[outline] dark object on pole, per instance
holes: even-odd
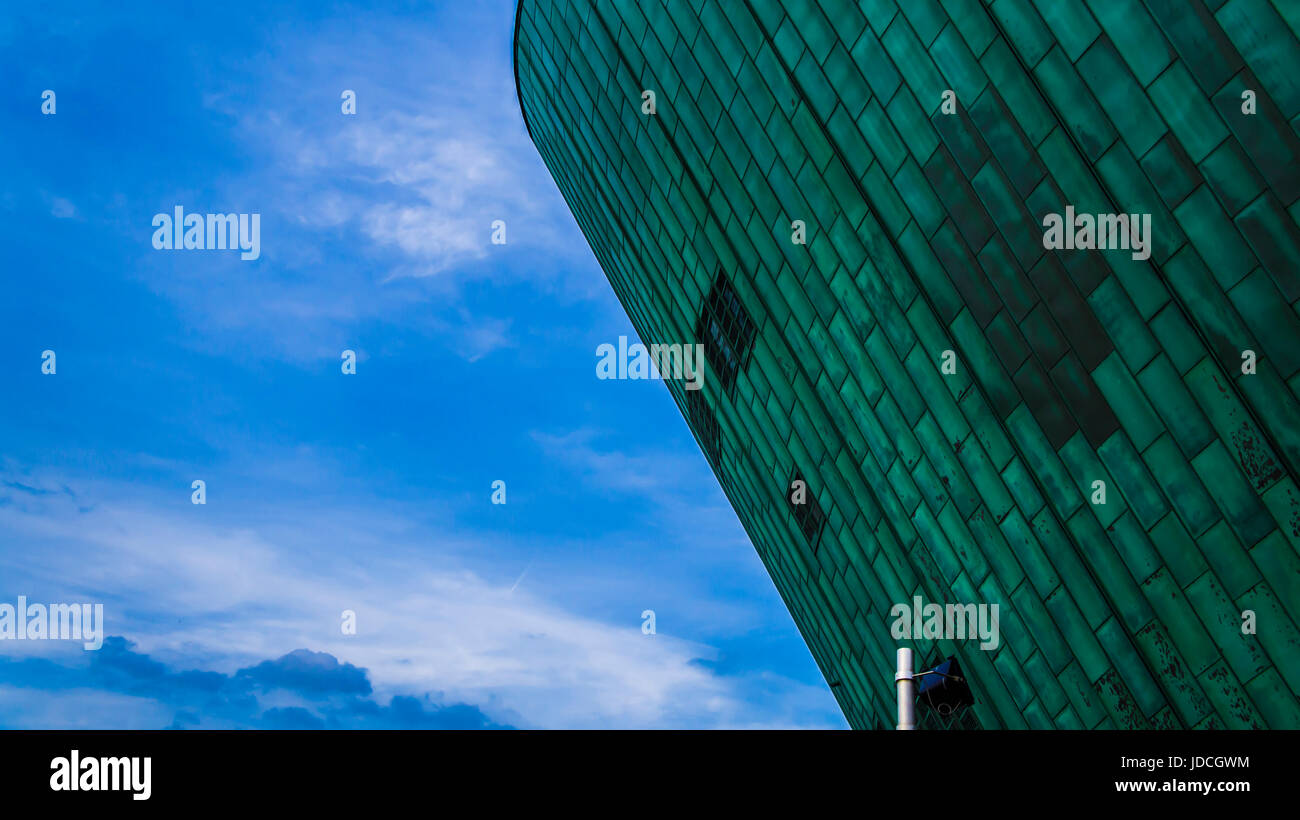
[[[952,715],[960,709],[974,704],[975,700],[956,657],[952,655],[929,671],[917,674],[921,679],[918,689],[919,698],[930,708],[945,716]]]

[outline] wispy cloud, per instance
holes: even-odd
[[[622,625],[570,612],[541,587],[491,580],[449,556],[436,535],[408,522],[381,527],[389,532],[405,530],[406,543],[376,543],[371,534],[376,518],[298,509],[292,522],[244,520],[240,525],[208,523],[208,510],[190,505],[170,511],[121,500],[90,486],[74,493],[88,505],[78,505],[67,493],[9,495],[0,507],[0,538],[28,548],[7,553],[0,562],[5,578],[44,598],[79,600],[91,592],[103,596],[109,632],[128,635],[146,653],[168,664],[184,662],[228,675],[305,647],[366,669],[377,695],[421,697],[432,690],[445,700],[475,704],[494,720],[525,726],[580,727],[731,726],[761,722],[738,688],[744,681],[716,674],[704,663],[718,660],[716,649],[665,634],[643,635],[635,613]],[[339,620],[344,609],[356,612],[357,634],[342,635]]]
[[[558,434],[537,431],[532,434],[534,439],[548,456],[562,460],[592,484],[607,490],[648,494],[663,489],[667,482],[680,481],[701,476],[698,465],[684,454],[667,452],[657,449],[638,454],[600,447],[601,432],[593,428],[581,428]],[[667,498],[666,493],[653,496],[659,499]]]
[[[74,204],[68,200],[64,198],[56,196],[47,196],[51,215],[58,219],[76,219],[79,215],[78,210]]]
[[[510,41],[508,3],[495,10],[475,4],[452,4],[422,26],[381,13],[323,21],[317,26],[270,28],[264,48],[216,57],[221,81],[205,94],[196,128],[217,130],[226,154],[214,156],[208,178],[178,175],[157,186],[150,201],[132,203],[120,228],[136,238],[155,211],[179,202],[194,208],[262,214],[262,257],[254,267],[214,256],[146,254],[136,275],[179,308],[182,318],[197,331],[191,343],[247,356],[250,350],[304,364],[331,352],[323,343],[381,327],[425,334],[471,362],[520,343],[511,334],[511,304],[540,293],[566,300],[612,302],[606,283],[526,132],[517,108],[508,53],[466,45]],[[342,114],[340,95],[344,88],[356,92],[357,114]],[[492,243],[493,222],[504,221],[506,245]]]
[[[281,103],[272,108],[223,97],[210,102],[235,120],[237,138],[264,157],[256,172],[281,188],[302,224],[321,229],[353,224],[374,244],[398,252],[398,264],[383,277],[430,276],[456,270],[459,275],[483,276],[481,269],[466,264],[509,252],[490,243],[492,221],[504,220],[508,247],[587,259],[585,246],[573,244],[572,219],[525,131],[516,105],[510,63],[499,51],[465,48],[465,37],[509,43],[508,17],[459,8],[455,26],[413,29],[407,21],[375,15],[360,30],[351,19],[347,25],[328,25],[304,34],[285,34],[275,50],[299,55],[295,71],[273,70],[281,57],[256,57],[236,68],[249,74],[275,78],[261,93]],[[337,97],[344,86],[357,94],[357,114],[343,116]]]

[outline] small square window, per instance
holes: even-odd
[[[812,550],[816,553],[820,535],[824,526],[825,518],[814,493],[797,470],[792,476],[786,491],[786,499],[798,526]]]

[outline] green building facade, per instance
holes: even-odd
[[[852,727],[893,727],[895,648],[913,645],[921,663],[957,655],[976,697],[971,723],[987,728],[1300,727],[1300,161],[1300,3],[1262,0],[521,0],[514,42],[518,94],[529,132],[644,343],[703,343],[707,361],[702,391],[670,388]],[[918,596],[926,603],[999,605],[1001,643],[985,651],[976,639],[895,638],[893,608]],[[1126,250],[1044,249],[1044,217],[1075,213],[1150,215],[1149,257]],[[790,502],[796,486],[807,487],[807,504]]]

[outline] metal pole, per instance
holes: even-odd
[[[915,719],[915,683],[913,675],[913,650],[909,648],[899,648],[897,654],[897,669],[895,677],[897,685],[898,697],[898,730],[915,730],[916,726]]]

